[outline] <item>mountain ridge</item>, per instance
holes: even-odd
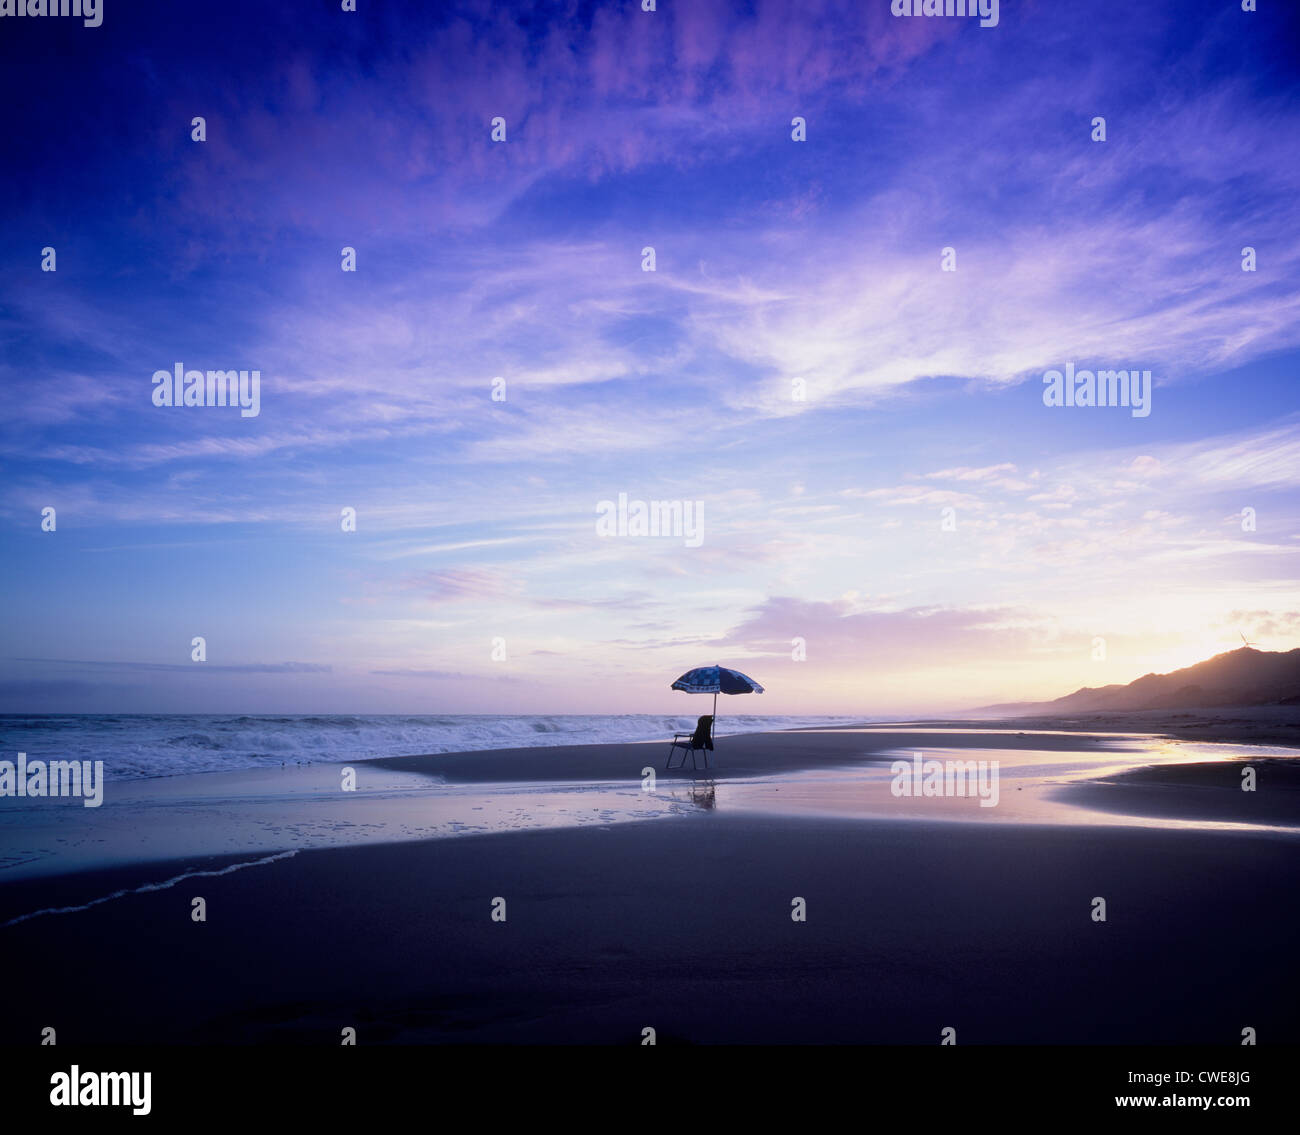
[[[1181,669],[1164,674],[1149,673],[1129,683],[1083,688],[1050,701],[1009,703],[987,706],[981,710],[1012,714],[1207,708],[1211,707],[1265,705],[1300,705],[1300,647],[1284,652],[1259,651],[1247,645]]]

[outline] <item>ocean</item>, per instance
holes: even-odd
[[[103,760],[106,775],[113,780],[148,778],[326,761],[362,761],[376,758],[476,750],[658,740],[695,727],[697,715],[630,715],[0,715],[0,759],[13,760],[20,751],[33,760]],[[716,736],[781,729],[864,722],[863,717],[718,715]]]

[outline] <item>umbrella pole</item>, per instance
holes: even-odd
[[[711,722],[709,734],[710,744],[716,735],[716,720],[717,694],[716,690],[714,694],[713,713],[713,719]],[[705,755],[707,768],[709,764],[709,759],[707,749]]]

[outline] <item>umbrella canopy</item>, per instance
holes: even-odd
[[[718,693],[732,695],[764,692],[763,687],[742,672],[716,665],[695,668],[684,674],[671,684],[671,688],[693,694],[714,694],[714,713],[716,717],[716,699]]]

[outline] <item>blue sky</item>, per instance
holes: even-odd
[[[892,18],[886,0],[837,3],[455,4],[172,4],[106,2],[101,28],[61,19],[0,20],[6,171],[0,182],[1,541],[0,712],[685,712],[667,683],[690,666],[719,661],[755,674],[769,690],[746,711],[908,713],[1044,697],[1188,664],[1250,638],[1269,650],[1300,646],[1298,93],[1295,14],[1223,3],[1003,3],[996,29],[958,18]],[[1152,409],[1044,407],[1042,373],[1066,365],[1151,370]],[[180,361],[188,367],[261,370],[261,411],[153,405],[151,375]],[[704,539],[597,535],[597,506],[619,497],[700,503]],[[342,247],[357,249],[357,272],[340,271]],[[191,662],[192,637],[207,639],[207,661]],[[43,247],[57,249],[57,272],[41,272]],[[341,509],[357,509],[357,532],[341,531]]]

